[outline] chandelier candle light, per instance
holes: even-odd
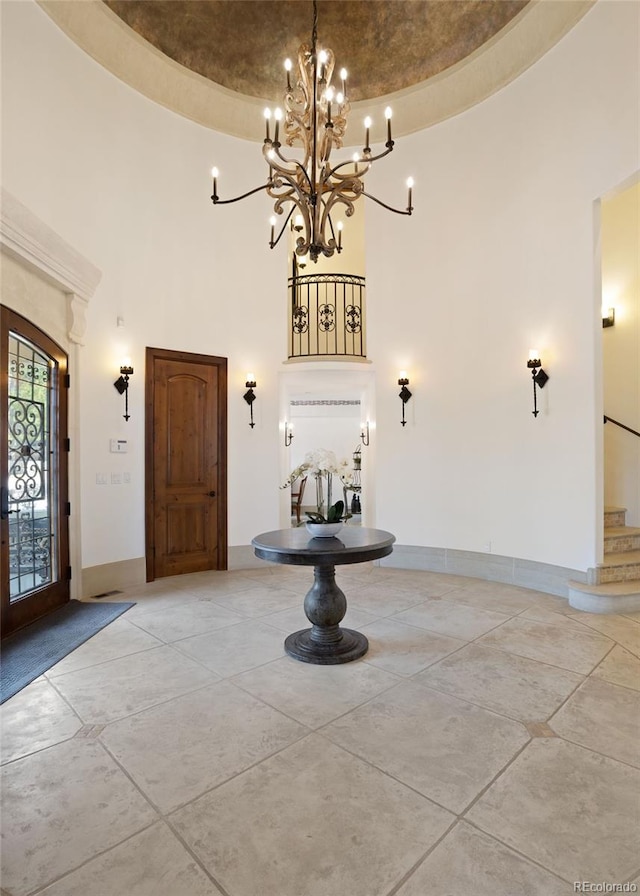
[[[347,70],[340,69],[340,89],[331,85],[335,62],[333,50],[317,48],[317,4],[314,0],[311,45],[303,44],[298,51],[298,79],[292,83],[292,61],[285,60],[286,88],[284,96],[284,111],[265,109],[265,134],[263,154],[268,166],[268,178],[266,183],[232,199],[221,200],[218,195],[218,168],[212,168],[214,205],[234,203],[264,189],[274,201],[275,215],[287,215],[276,238],[277,217],[271,218],[269,247],[275,248],[295,211],[296,251],[297,256],[308,256],[316,263],[320,255],[328,257],[342,250],[342,221],[333,221],[332,216],[342,205],[346,218],[354,215],[354,202],[364,195],[390,211],[411,216],[413,179],[407,181],[408,193],[406,210],[393,208],[365,191],[363,180],[373,163],[392,152],[394,145],[391,127],[392,110],[386,107],[387,137],[384,150],[374,155],[370,145],[371,118],[365,118],[365,145],[361,153],[334,165],[330,160],[332,150],[342,148],[350,105],[347,93]],[[290,158],[282,152],[281,131],[285,145],[302,149],[302,159]]]

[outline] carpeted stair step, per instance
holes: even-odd
[[[574,581],[568,581],[568,597],[570,606],[581,611],[596,613],[624,613],[640,611],[640,579],[635,581],[618,582],[596,585],[590,585]]]

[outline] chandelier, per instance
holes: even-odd
[[[239,201],[262,190],[274,200],[269,246],[275,248],[295,212],[291,229],[297,232],[295,252],[299,256],[309,256],[316,263],[320,255],[328,257],[342,250],[342,221],[336,217],[342,211],[347,218],[354,214],[354,203],[363,195],[390,211],[404,215],[412,215],[412,178],[407,179],[408,194],[406,210],[393,208],[365,191],[363,179],[374,163],[392,152],[394,145],[391,129],[391,108],[386,109],[387,138],[384,149],[375,155],[370,145],[371,118],[364,118],[365,145],[361,153],[355,153],[352,158],[334,164],[331,156],[332,150],[342,148],[350,106],[347,93],[347,70],[340,70],[340,89],[332,85],[335,61],[332,49],[317,49],[317,4],[314,0],[311,45],[303,44],[298,51],[298,78],[292,83],[292,61],[285,60],[286,84],[282,109],[265,109],[266,131],[262,151],[269,168],[266,183],[232,199],[220,199],[218,195],[218,169],[213,167],[213,204],[227,204]],[[301,158],[289,157],[283,150],[282,139],[287,146],[294,149]],[[286,218],[276,238],[277,214]]]

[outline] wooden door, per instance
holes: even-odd
[[[205,570],[227,569],[226,476],[226,417],[227,363],[225,358],[148,348],[146,354],[146,507],[146,546],[147,580]]]
[[[20,315],[2,305],[0,317],[0,442],[0,533],[1,587],[0,618],[3,637],[68,602],[70,597],[70,579],[68,529],[68,472],[67,401],[68,390],[67,357],[63,350],[44,333]]]

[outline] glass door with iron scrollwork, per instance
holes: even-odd
[[[66,438],[66,389],[64,383],[66,357],[59,347],[27,321],[3,307],[2,343],[3,349],[2,403],[6,411],[3,422],[5,450],[2,465],[2,499],[0,508],[2,539],[2,634],[7,634],[67,601],[69,597],[68,548],[66,505],[66,453],[62,453],[62,428]]]

